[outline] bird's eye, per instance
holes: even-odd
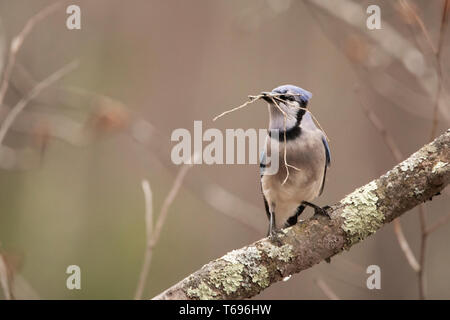
[[[291,95],[284,95],[280,97],[284,100],[286,100],[291,102],[295,101],[295,97]]]

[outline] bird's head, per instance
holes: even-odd
[[[288,115],[286,128],[288,129],[300,124],[302,118],[305,113],[305,108],[307,107],[308,103],[312,96],[310,92],[299,87],[291,85],[283,85],[274,89],[269,93],[263,93],[263,99],[269,103],[269,110],[270,114],[271,128],[276,129],[284,129],[284,114],[279,109],[279,108]]]

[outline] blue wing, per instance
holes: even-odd
[[[321,195],[323,191],[326,177],[327,169],[330,165],[331,159],[329,146],[327,141],[325,137],[322,137],[322,141],[324,146],[326,159],[326,163],[325,163],[323,179],[321,189],[319,195]]]

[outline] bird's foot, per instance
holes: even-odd
[[[433,200],[433,196],[434,197],[442,194],[439,192],[437,192],[437,193],[429,198],[429,201],[432,201]]]
[[[320,216],[318,215],[324,216],[330,219],[331,219],[331,217],[328,212],[328,210],[332,207],[328,206],[323,206],[325,207],[318,207],[314,208],[314,216]]]
[[[283,244],[282,243],[281,239],[282,231],[280,230],[272,230],[268,235],[269,240],[273,243],[279,245]]]
[[[313,208],[314,210],[314,217],[316,217],[320,215],[328,217],[330,220],[331,218],[329,214],[328,211],[331,207],[329,206],[320,207],[312,203],[305,201],[303,201],[302,204]]]

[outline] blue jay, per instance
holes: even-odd
[[[330,164],[330,151],[325,135],[315,124],[310,114],[304,110],[312,96],[310,92],[292,85],[284,85],[274,89],[271,94],[279,95],[276,100],[279,107],[287,114],[286,131],[285,136],[285,116],[274,103],[271,96],[266,94],[263,99],[269,103],[269,134],[266,141],[265,150],[261,155],[260,162],[261,186],[267,215],[269,219],[269,225],[268,236],[272,237],[283,227],[287,227],[296,224],[298,216],[303,212],[306,206],[314,208],[316,214],[327,214],[326,210],[310,202],[322,193],[324,186],[327,169]],[[270,153],[270,139],[278,139],[279,165],[277,174],[268,174],[266,159],[266,154]],[[285,142],[286,144],[286,159],[288,164],[294,166],[300,170],[291,170],[288,178],[283,185],[286,175],[284,154]],[[279,135],[270,134],[276,129]]]

